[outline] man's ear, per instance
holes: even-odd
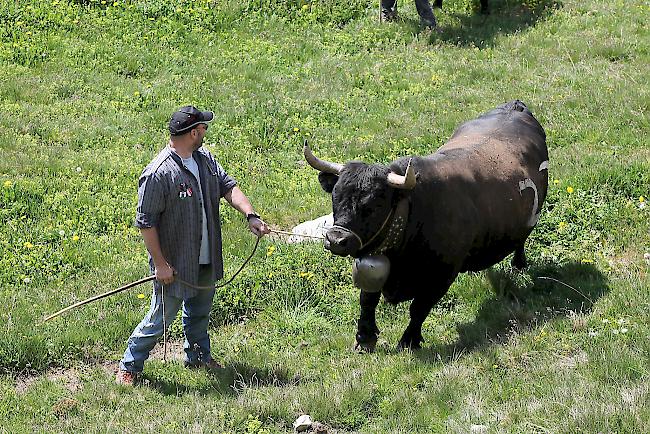
[[[335,185],[339,178],[338,175],[323,172],[319,172],[318,178],[321,185],[324,191],[331,193]]]

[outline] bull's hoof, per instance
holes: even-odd
[[[357,341],[354,346],[353,351],[357,352],[358,353],[372,353],[375,351],[376,345],[376,341],[374,342],[369,342],[361,343]]]
[[[397,346],[397,351],[409,350],[414,351],[412,350],[417,350],[421,349],[421,344],[416,342],[404,342],[400,341]]]
[[[373,353],[376,347],[377,339],[377,335],[369,334],[370,335],[356,334],[356,342],[354,347],[354,351],[361,353]]]
[[[424,340],[420,334],[414,336],[409,334],[405,333],[400,340],[397,346],[397,350],[416,350],[421,349],[421,344]]]

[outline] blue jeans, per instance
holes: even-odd
[[[210,341],[207,329],[209,321],[209,316],[215,291],[214,290],[199,290],[198,294],[194,297],[183,299],[167,295],[164,296],[165,325],[169,327],[182,305],[182,322],[185,335],[184,351],[186,364],[194,365],[211,360]],[[145,362],[158,340],[163,334],[163,308],[161,291],[154,291],[151,298],[151,303],[149,312],[138,325],[128,339],[127,348],[120,363],[121,370],[137,373],[142,372]],[[210,266],[200,266],[199,286],[207,286],[215,283],[210,279],[211,273]]]

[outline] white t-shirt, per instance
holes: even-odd
[[[201,205],[203,217],[202,222],[202,234],[199,260],[199,264],[210,264],[210,259],[209,244],[208,239],[207,220],[204,205],[198,165],[192,156],[191,157],[186,159],[182,158],[181,159],[185,168],[189,170],[193,174],[197,181],[199,188],[199,200]]]

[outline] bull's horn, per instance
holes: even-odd
[[[410,159],[406,169],[406,174],[403,176],[395,173],[391,171],[387,177],[387,181],[389,185],[395,188],[404,189],[409,190],[414,188],[416,184],[416,175],[411,163]]]
[[[344,166],[341,164],[321,160],[314,156],[306,140],[304,142],[303,152],[306,160],[311,167],[322,172],[334,174],[339,175]]]

